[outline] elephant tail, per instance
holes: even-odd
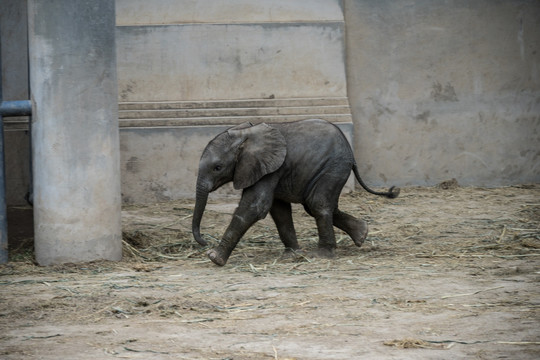
[[[353,166],[353,171],[357,180],[363,188],[367,191],[372,194],[383,196],[385,196],[389,198],[397,198],[400,192],[400,189],[393,186],[386,192],[378,192],[371,189],[367,186],[361,178],[359,174],[357,165],[356,162]]]

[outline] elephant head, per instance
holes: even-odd
[[[287,150],[285,138],[278,130],[264,123],[253,126],[249,122],[232,128],[220,134],[210,141],[203,152],[200,161],[196,189],[196,200],[192,224],[192,230],[194,238],[200,244],[206,247],[207,243],[200,235],[200,224],[206,205],[209,193],[217,189],[232,180],[235,189],[243,189],[253,185],[264,176],[279,169],[284,162]]]

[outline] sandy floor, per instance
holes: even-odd
[[[13,256],[14,261],[0,267],[0,359],[310,359],[540,359],[540,185],[490,189],[454,187],[448,188],[406,188],[398,199],[383,199],[361,192],[342,196],[341,209],[368,220],[370,228],[367,244],[358,249],[344,233],[337,231],[338,244],[337,257],[330,260],[300,256],[283,257],[282,246],[270,218],[255,225],[242,240],[225,267],[215,267],[193,242],[190,233],[193,204],[189,201],[128,207],[123,210],[125,260],[119,263],[103,262],[57,266],[45,268],[33,265],[31,251],[22,247]],[[201,228],[207,239],[219,239],[236,205],[230,201],[214,200],[208,207]],[[307,250],[316,248],[317,236],[314,221],[296,206],[295,221],[300,242]]]

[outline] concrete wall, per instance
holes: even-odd
[[[367,182],[381,185],[431,185],[455,177],[461,184],[496,186],[540,181],[540,1],[455,0],[440,2],[427,0],[401,1],[345,0],[345,16],[347,27],[347,63],[349,98],[354,118],[356,155]]]
[[[253,123],[288,121],[309,118],[325,118],[338,124],[352,138],[352,118],[347,98],[344,22],[342,4],[340,0],[319,0],[308,2],[297,0],[263,0],[259,1],[233,0],[225,2],[184,0],[170,1],[117,0],[117,41],[122,161],[122,189],[125,202],[160,201],[193,196],[199,158],[205,146],[215,135],[229,126],[248,121]],[[232,191],[228,188],[217,193],[228,194]]]
[[[117,0],[117,34],[123,192],[129,202],[164,200],[191,195],[200,150],[211,137],[226,125],[249,119],[260,121],[282,121],[308,117],[326,117],[349,128],[354,116],[354,147],[362,172],[368,183],[378,185],[431,185],[455,177],[462,184],[493,186],[540,181],[539,150],[540,99],[539,71],[540,3],[534,0],[412,1],[315,0],[305,1],[273,0],[190,1],[156,0]],[[26,35],[26,1],[0,0],[0,22],[4,97],[9,100],[28,98]],[[5,124],[8,204],[22,204],[29,182],[28,135],[24,119],[7,119]]]
[[[150,101],[207,100],[318,97],[346,97],[346,84],[344,62],[343,22],[329,22],[320,23],[286,23],[196,24],[141,26],[119,26],[117,31],[118,41],[120,102]]]

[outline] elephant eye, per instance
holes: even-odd
[[[221,171],[222,167],[221,165],[217,165],[214,167],[214,171],[216,172]]]

